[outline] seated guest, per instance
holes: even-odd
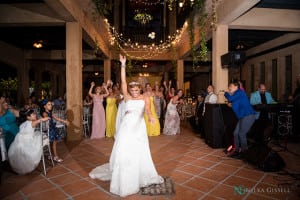
[[[6,149],[8,150],[15,137],[19,131],[19,127],[16,118],[19,117],[19,111],[9,106],[4,97],[1,97],[0,100],[0,126],[2,129],[3,133],[5,137],[5,141]]]
[[[262,84],[259,84],[258,90],[252,93],[251,92],[250,101],[251,105],[264,104],[271,104],[275,102],[272,97],[271,93],[267,92],[265,84],[261,83]],[[262,118],[266,119],[267,118],[266,113],[262,113],[261,119]],[[257,113],[257,118],[260,118],[259,113]]]
[[[239,89],[239,85],[238,82],[234,82],[229,84],[228,90],[229,91],[224,93],[225,98],[229,101],[229,106],[231,106],[238,120],[237,124],[234,131],[234,144],[235,148],[233,152],[232,150],[229,155],[231,157],[238,157],[242,152],[246,151],[248,147],[247,144],[247,134],[253,124],[255,120],[255,112],[250,104],[249,100],[245,92]]]
[[[55,106],[64,106],[65,105],[65,101],[64,101],[62,96],[58,96],[57,98],[53,100],[54,107]]]
[[[248,136],[253,139],[257,142],[262,143],[266,142],[266,138],[267,139],[271,136],[273,129],[272,124],[269,118],[269,114],[268,110],[262,110],[260,111],[256,111],[256,119],[255,123]],[[258,90],[252,93],[251,92],[250,100],[250,104],[254,106],[257,105],[266,104],[270,104],[275,103],[275,102],[272,97],[271,93],[267,92],[267,90],[265,84],[261,83],[262,84],[259,84]]]
[[[217,96],[214,92],[214,87],[213,85],[209,85],[207,88],[207,94],[204,101],[203,114],[202,112],[203,117],[205,113],[205,104],[210,103],[208,104],[213,104],[217,103]]]

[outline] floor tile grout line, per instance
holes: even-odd
[[[244,165],[241,166],[231,174],[227,177],[221,181],[220,180],[216,186],[211,189],[210,190],[209,192],[205,193],[205,195],[202,199],[208,195],[213,191],[216,189],[214,188],[216,188],[222,184],[228,179],[230,178],[237,173],[240,169],[244,167]]]
[[[70,195],[65,192],[60,186],[52,181],[48,178],[44,177],[46,181],[48,181],[54,188],[55,190],[55,188],[59,190],[63,193],[68,197],[70,197]],[[32,193],[31,194],[37,194],[45,192],[50,191],[53,189],[51,188],[49,189],[48,189]],[[31,196],[30,194],[28,195]]]
[[[266,176],[266,173],[264,173],[262,177],[261,177],[259,181],[257,181],[257,182],[251,189],[252,191],[252,189],[257,187]],[[246,200],[250,194],[253,194],[251,192],[247,192],[247,193],[243,199],[244,200]]]
[[[21,195],[24,200],[28,199],[27,194],[26,196],[22,190],[19,190],[19,191]]]

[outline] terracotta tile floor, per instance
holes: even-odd
[[[257,169],[253,166],[240,160],[227,158],[222,151],[224,149],[214,149],[206,145],[203,139],[199,138],[197,134],[193,133],[187,124],[182,124],[182,134],[175,136],[168,136],[150,137],[150,143],[152,155],[159,174],[172,177],[175,184],[176,195],[170,196],[151,196],[131,195],[125,199],[160,200],[173,199],[184,200],[203,199],[207,200],[218,199],[257,199],[261,200],[278,199],[300,199],[299,185],[299,181],[288,175],[284,175],[277,173],[265,173]],[[86,139],[76,145],[67,145],[64,143],[59,143],[59,151],[64,159],[64,163],[56,164],[53,168],[48,165],[47,176],[43,175],[41,166],[32,173],[24,176],[19,176],[7,170],[2,173],[2,182],[0,186],[0,199],[30,199],[45,200],[49,199],[54,200],[66,199],[85,200],[100,200],[105,199],[112,200],[121,198],[109,193],[109,182],[104,182],[89,178],[88,173],[95,167],[108,161],[113,144],[113,139],[107,139],[93,140]],[[279,152],[287,163],[285,170],[295,173],[299,173],[300,169],[300,155],[288,151]],[[288,144],[288,149],[294,152],[300,152],[299,144]]]

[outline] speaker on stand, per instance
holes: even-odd
[[[292,134],[293,126],[292,122],[293,122],[291,111],[287,110],[281,110],[278,115],[277,122],[277,131],[278,137],[283,138],[284,140],[284,150],[287,150],[287,144],[289,136],[293,135]]]

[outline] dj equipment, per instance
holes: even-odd
[[[233,132],[237,122],[237,120],[234,113],[232,109],[225,104],[206,104],[205,107],[204,123],[205,141],[210,147],[215,148],[220,148],[227,147],[233,143]]]

